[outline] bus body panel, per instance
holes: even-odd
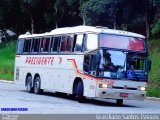
[[[96,87],[97,81],[94,79],[89,79],[87,75],[84,73],[83,72],[83,55],[75,55],[77,56],[71,55],[67,55],[64,57],[63,57],[59,55],[42,55],[44,56],[36,55],[18,55],[20,56],[16,57],[16,63],[15,61],[16,66],[15,69],[19,68],[19,80],[16,80],[16,69],[15,72],[15,81],[18,82],[19,82],[24,85],[25,83],[26,77],[28,73],[31,73],[32,79],[33,81],[36,74],[39,74],[41,81],[41,89],[47,90],[50,91],[57,91],[72,94],[74,80],[78,77],[82,79],[84,86],[84,96],[91,97],[95,97]],[[26,59],[29,58],[32,60],[32,58],[39,58],[39,57],[43,58],[44,57],[54,57],[54,60],[53,65],[49,65],[41,64],[35,65],[34,63],[34,67],[31,63],[26,63]],[[62,57],[62,61],[61,63],[61,59]]]
[[[63,57],[60,55],[42,55],[44,56],[38,55],[17,55],[15,63],[15,81],[18,82],[25,84],[26,77],[28,73],[31,73],[32,79],[34,79],[34,77],[37,73],[40,77],[41,81],[41,87],[42,89],[51,90],[55,90],[63,92],[72,93],[72,89],[73,83],[76,77],[79,77],[79,75],[76,75],[77,71],[76,72],[77,68],[75,68],[75,64],[71,61],[71,62],[68,60],[74,60],[78,59],[78,61],[76,63],[78,70],[81,70],[82,72],[83,62],[83,55],[75,55],[77,56],[71,55],[67,55],[64,57]],[[39,62],[33,60],[37,60],[39,58],[48,58],[48,61],[43,63],[43,61],[39,63]],[[16,71],[17,67],[19,70],[19,80],[16,80]],[[52,63],[50,58],[54,58]],[[27,60],[28,58],[28,62]]]

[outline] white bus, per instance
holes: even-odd
[[[73,27],[59,28],[47,33],[41,34],[28,34],[20,35],[17,46],[17,51],[15,61],[15,67],[14,80],[23,84],[26,88],[29,93],[32,92],[39,94],[42,90],[53,92],[61,92],[75,95],[79,102],[85,102],[85,98],[102,99],[116,99],[118,105],[122,105],[124,99],[139,100],[144,100],[146,93],[147,84],[148,78],[148,73],[151,67],[151,62],[148,58],[147,48],[144,36],[134,33],[124,31],[114,30],[103,27],[79,26]]]

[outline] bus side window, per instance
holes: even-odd
[[[24,44],[24,40],[22,39],[20,40],[18,40],[17,47],[17,54],[21,54],[23,51]]]
[[[90,64],[90,55],[88,54],[84,56],[84,63],[83,68],[85,72],[89,72],[90,66],[89,68]]]
[[[39,38],[35,40],[35,49],[34,47],[35,52],[39,52],[40,42],[40,38]]]
[[[54,43],[52,47],[53,52],[55,52],[59,51],[60,44],[61,36],[57,37],[54,38]]]
[[[32,41],[31,52],[35,52],[34,51],[35,39],[32,39]]]
[[[50,51],[49,50],[50,38],[46,38],[46,44],[45,49],[46,47],[45,52],[46,52]]]
[[[84,34],[83,37],[82,49],[82,53],[83,52],[87,50],[87,36],[88,38],[87,34]]]
[[[83,34],[78,34],[76,37],[75,52],[76,51],[82,51],[82,46],[83,38]]]
[[[85,50],[93,50],[98,48],[98,35],[96,34],[88,34],[87,36],[86,47],[85,45]]]
[[[63,52],[67,51],[66,50],[67,42],[67,36],[63,36],[61,42],[61,47],[60,51]]]
[[[48,52],[50,40],[50,38],[42,38],[41,43],[40,51],[43,52]]]
[[[31,39],[27,40],[25,40],[24,45],[23,52],[28,53],[30,52],[31,44]]]
[[[32,52],[39,52],[40,39],[36,38],[38,39],[33,39],[32,46]]]
[[[91,60],[90,60],[90,69],[91,71],[96,71],[97,67],[99,65],[99,60],[100,60],[99,55],[97,56],[97,54],[91,54]],[[97,58],[98,57],[98,58]]]
[[[53,36],[51,39],[50,50],[50,52],[53,52],[54,42],[55,38]]]
[[[73,38],[73,36],[69,36],[67,40],[67,44],[66,51],[71,52],[72,48]]]
[[[76,41],[77,39],[77,35],[74,35],[73,38],[72,51],[73,52],[75,52]]]
[[[40,52],[44,52],[46,41],[45,37],[44,39],[43,37],[41,40]]]

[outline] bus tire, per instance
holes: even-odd
[[[32,77],[30,76],[27,77],[26,88],[28,93],[33,93],[32,81]]]
[[[123,99],[117,99],[116,102],[118,106],[122,106],[123,104]]]
[[[78,82],[77,87],[77,92],[76,90],[77,95],[77,99],[79,103],[85,103],[85,97],[83,95],[84,87],[83,89],[83,84],[80,80],[80,82]]]
[[[39,88],[41,87],[41,82],[40,77],[36,77],[34,81],[34,92],[35,94],[39,94],[43,91]]]

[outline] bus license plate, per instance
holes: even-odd
[[[120,93],[120,97],[128,97],[128,93]]]

